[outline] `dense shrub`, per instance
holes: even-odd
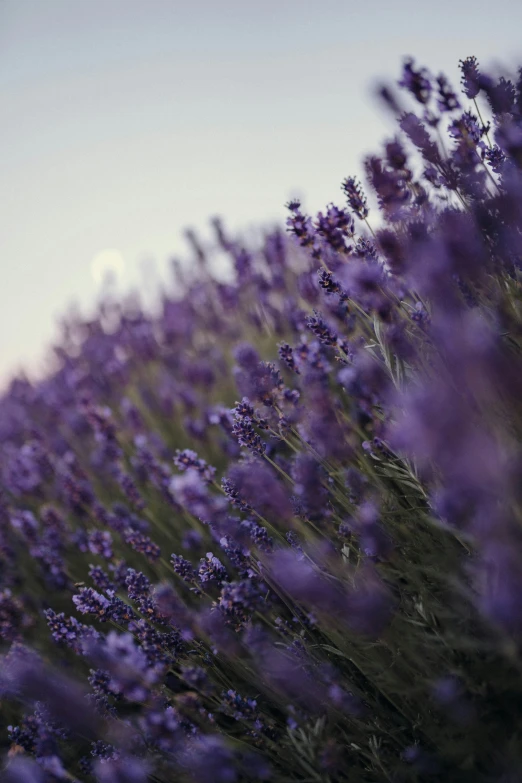
[[[39,383],[15,379],[1,402],[0,608],[3,781],[53,781],[238,783],[242,781],[516,781],[522,768],[522,544],[521,449],[522,80],[483,76],[474,57],[461,62],[462,92],[407,60],[398,93],[386,86],[380,93],[395,121],[393,137],[364,162],[368,189],[350,176],[342,183],[344,206],[330,205],[313,219],[294,201],[289,204],[288,233],[271,230],[257,247],[246,246],[215,220],[215,246],[207,250],[192,233],[193,262],[177,269],[176,284],[155,316],[135,302],[106,301],[93,321],[68,320],[56,352],[57,370]],[[229,264],[229,276],[213,276],[217,255]]]

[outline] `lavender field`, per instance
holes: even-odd
[[[0,402],[0,778],[7,783],[172,783],[291,783],[463,782],[514,783],[522,780],[522,75],[485,74],[473,56],[460,61],[461,87],[407,59],[398,80],[380,89],[390,132],[381,149],[364,160],[364,182],[339,172],[341,190],[320,214],[309,216],[296,199],[288,203],[288,224],[247,246],[215,218],[213,251],[189,231],[190,257],[164,295],[160,313],[108,298],[95,319],[66,321],[53,372],[41,381],[14,380]]]

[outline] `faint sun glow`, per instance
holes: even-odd
[[[125,262],[123,256],[118,250],[112,249],[105,249],[96,254],[92,259],[90,267],[92,277],[97,284],[101,284],[107,282],[115,282],[122,277],[125,267]]]

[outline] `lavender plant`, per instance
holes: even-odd
[[[239,783],[246,781],[342,783],[386,781],[516,781],[522,768],[522,503],[521,485],[522,383],[522,73],[511,79],[483,74],[473,56],[461,62],[462,92],[407,59],[397,92],[388,85],[381,92],[395,125],[381,152],[365,159],[366,185],[349,176],[342,182],[343,205],[331,204],[314,218],[305,214],[298,201],[289,202],[288,233],[275,229],[256,247],[248,247],[215,219],[215,246],[208,250],[190,233],[194,264],[176,268],[174,293],[164,293],[160,315],[144,312],[137,302],[104,302],[96,319],[65,322],[53,373],[37,383],[17,378],[1,401],[0,594],[3,781],[45,783],[53,781]],[[214,253],[228,259],[231,272],[227,283],[212,274]]]

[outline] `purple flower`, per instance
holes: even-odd
[[[15,757],[7,765],[3,772],[3,777],[4,783],[45,783],[45,773],[40,766],[30,759],[25,758]]]
[[[400,171],[406,171],[407,154],[400,140],[394,139],[391,141],[387,142],[385,146],[386,154],[386,162],[393,170]],[[411,176],[409,173],[408,178]]]
[[[208,637],[214,647],[214,652],[218,651],[231,658],[237,657],[241,653],[241,648],[236,634],[231,631],[222,612],[217,609],[213,609],[202,612],[198,617],[198,627],[201,633]]]
[[[254,699],[245,699],[233,689],[230,689],[221,695],[222,708],[225,713],[231,715],[237,720],[250,720],[254,719],[257,713],[257,701]]]
[[[292,371],[298,374],[300,372],[295,363],[292,347],[287,343],[281,343],[278,348],[278,354],[280,358],[287,367]]]
[[[241,343],[234,349],[234,357],[238,365],[245,370],[254,370],[260,361],[260,357],[256,349],[249,343]]]
[[[405,87],[415,98],[420,104],[425,104],[429,101],[432,91],[432,87],[428,71],[425,68],[415,69],[413,58],[409,58],[404,62],[402,79],[399,83],[399,86]]]
[[[400,123],[401,128],[420,151],[424,158],[430,163],[436,165],[440,164],[441,160],[439,151],[436,144],[432,140],[423,124],[415,114],[411,113],[407,113],[402,116]]]
[[[182,547],[186,550],[198,550],[202,542],[202,537],[200,533],[194,530],[189,530],[184,533],[182,541]]]
[[[261,402],[265,406],[269,407],[273,406],[280,391],[284,386],[282,377],[278,369],[274,363],[261,361],[254,365],[235,372],[236,384],[241,394],[248,398]]]
[[[191,639],[193,635],[192,628],[192,617],[188,610],[172,587],[168,584],[163,583],[155,588],[154,599],[159,612],[170,621],[172,625],[181,628],[183,638]]]
[[[97,732],[99,722],[95,713],[86,703],[84,690],[75,682],[44,665],[37,655],[22,648],[12,647],[9,655],[2,663],[0,679],[0,692],[2,696],[13,695],[29,703],[42,702],[50,719],[59,726],[66,726],[68,731],[75,736],[89,735]]]
[[[339,294],[339,302],[344,302],[348,297],[347,292],[342,288],[337,280],[330,271],[324,269],[320,269],[317,274],[319,285],[326,294]]]
[[[227,577],[226,569],[217,557],[211,552],[207,552],[206,558],[201,558],[198,570],[198,577],[202,584],[205,584],[215,582],[219,584]]]
[[[234,485],[242,498],[253,508],[264,516],[282,519],[284,521],[289,521],[292,516],[292,508],[289,497],[281,483],[270,468],[257,460],[251,463],[237,464],[228,471],[228,478]]]
[[[380,522],[379,517],[378,509],[374,503],[367,501],[359,506],[357,517],[357,528],[359,536],[359,546],[366,556],[372,559],[386,559],[391,553],[393,549],[393,545],[390,537]]]
[[[99,761],[95,765],[95,772],[98,783],[147,783],[149,767],[147,763],[140,759],[128,757]]]
[[[362,220],[364,220],[368,217],[369,211],[366,198],[362,190],[360,183],[353,177],[348,177],[343,182],[342,189],[346,196],[350,207],[353,213]]]
[[[248,519],[242,521],[240,525],[240,531],[246,531],[251,542],[260,550],[266,552],[271,552],[273,545],[273,540],[269,535],[267,529],[253,520]]]
[[[174,463],[180,470],[184,471],[190,468],[194,468],[208,481],[212,481],[216,469],[209,465],[203,460],[198,457],[197,453],[189,449],[185,449],[181,451],[178,450],[174,459]]]
[[[38,523],[32,512],[28,511],[20,511],[11,515],[10,521],[12,528],[20,532],[24,537],[28,543],[35,541],[38,529]]]
[[[52,609],[48,609],[43,612],[50,630],[55,642],[66,645],[79,654],[83,651],[84,644],[87,644],[100,637],[95,629],[78,622],[74,617],[66,617],[64,613],[56,613]]]
[[[396,604],[394,597],[389,588],[372,567],[366,566],[359,570],[353,587],[349,592],[347,599],[346,608],[348,619],[348,624],[355,632],[371,638],[376,638],[380,636],[391,621]]]
[[[263,673],[269,687],[284,696],[285,700],[298,705],[311,713],[319,713],[324,697],[323,692],[312,661],[299,645],[284,649],[265,642],[253,649],[254,657]]]
[[[149,579],[142,572],[137,572],[129,567],[125,581],[127,588],[129,597],[133,600],[138,600],[149,597],[151,586]]]
[[[151,686],[157,682],[163,669],[163,665],[151,665],[143,649],[135,644],[132,634],[128,633],[119,634],[115,631],[110,631],[103,642],[93,645],[90,652],[91,657],[103,668],[110,673],[109,689],[112,693],[124,695],[129,701],[138,702],[145,701],[149,694]]]
[[[2,477],[5,484],[15,496],[21,496],[25,494],[31,494],[38,491],[44,480],[38,453],[40,449],[38,444],[27,443],[18,448],[11,444],[6,445],[3,456],[4,462],[2,469]]]
[[[96,405],[84,398],[80,406],[82,412],[94,431],[95,439],[99,446],[100,451],[99,453],[101,461],[114,462],[120,458],[122,452],[117,440],[116,430],[111,411],[108,407]]]
[[[176,574],[188,584],[194,584],[196,577],[196,573],[191,563],[181,556],[173,554],[171,556],[171,564]]]
[[[188,468],[184,474],[180,476],[175,476],[171,479],[170,486],[170,490],[177,502],[195,516],[203,521],[207,524],[221,514],[225,507],[226,503],[225,499],[211,494],[205,481],[199,472],[194,468]]]
[[[105,559],[109,560],[113,558],[112,541],[111,534],[107,531],[102,531],[96,530],[89,533],[88,540],[88,546],[90,551],[94,554],[99,555]]]
[[[109,590],[115,590],[115,586],[108,576],[100,566],[95,566],[91,564],[89,567],[89,576],[94,583],[95,587],[101,592],[105,592]]]
[[[262,610],[265,600],[267,590],[266,586],[258,580],[252,579],[245,579],[225,584],[222,588],[218,602],[218,605],[225,615],[236,617],[243,623],[250,619],[256,610]]]
[[[298,454],[292,465],[291,475],[294,482],[294,490],[305,514],[312,519],[317,519],[325,515],[328,498],[328,493],[324,486],[327,481],[327,473],[315,458],[308,454]]]
[[[310,248],[313,257],[320,258],[321,251],[312,219],[301,212],[301,206],[299,200],[293,200],[287,204],[287,208],[290,210],[290,214],[286,221],[287,230],[295,236],[302,247]]]
[[[157,630],[149,624],[148,620],[152,619],[159,624],[163,620],[163,616],[153,616],[146,619],[131,620],[128,625],[129,631],[134,634],[135,639],[139,642],[141,648],[147,657],[150,666],[168,664],[173,661],[183,649],[183,643],[180,632],[177,629],[169,631],[161,632]]]
[[[454,119],[448,128],[448,133],[454,138],[458,140],[463,140],[475,144],[479,144],[481,140],[487,133],[489,129],[489,123],[485,126],[479,123],[478,119],[473,113],[468,111],[463,113],[460,117]]]
[[[226,744],[225,740],[220,735],[201,735],[187,744],[181,759],[182,768],[187,769],[194,783],[234,783],[239,779],[233,752]]]
[[[459,65],[461,72],[461,83],[463,91],[468,98],[473,99],[476,97],[480,89],[480,76],[478,68],[478,62],[475,56],[471,56],[463,60],[459,60]]]
[[[148,536],[136,531],[131,528],[127,528],[123,533],[123,537],[126,543],[139,553],[144,554],[147,559],[152,562],[157,561],[161,555],[161,551],[158,545]]]
[[[130,475],[121,470],[118,470],[116,475],[119,484],[126,497],[133,506],[139,510],[142,510],[145,506],[145,502],[138,489],[134,481]]]
[[[27,614],[23,603],[20,599],[13,595],[10,589],[6,588],[5,590],[0,590],[0,639],[7,641],[12,641],[20,637],[23,630],[32,623],[31,617]]]
[[[101,620],[105,620],[109,619],[111,602],[106,597],[89,587],[85,587],[80,590],[79,594],[73,596],[73,602],[80,613],[85,614],[92,614]]]
[[[516,99],[516,90],[514,85],[511,81],[501,77],[495,85],[488,77],[481,76],[480,81],[480,85],[485,93],[492,110],[495,115],[509,114],[513,111]]]
[[[229,478],[225,477],[221,480],[221,485],[232,506],[246,512],[250,511],[251,509],[248,503],[241,498],[237,488]]]
[[[119,757],[119,752],[111,745],[101,740],[97,740],[91,744],[91,755],[96,758],[100,758],[101,760],[106,761],[117,760]]]
[[[504,170],[506,160],[506,156],[497,144],[492,147],[484,150],[484,156],[493,171],[497,174],[502,174]]]
[[[171,706],[165,708],[159,704],[153,704],[151,708],[147,710],[140,723],[148,742],[154,745],[164,752],[173,752],[178,744],[180,736],[182,732],[183,719],[176,709]]]
[[[256,431],[251,421],[248,417],[235,418],[232,432],[240,445],[245,447],[255,454],[256,454],[262,457],[266,450],[266,445]]]
[[[437,103],[438,107],[441,112],[450,112],[460,108],[460,105],[457,97],[455,93],[444,74],[438,74],[436,81],[437,81],[438,93]]]
[[[311,331],[316,335],[320,342],[328,346],[334,346],[337,344],[338,338],[334,331],[327,325],[320,313],[314,310],[314,316],[310,316],[306,318],[306,324]]]
[[[317,232],[334,251],[346,251],[348,247],[345,240],[352,237],[354,233],[354,227],[353,218],[343,209],[330,204],[327,209],[326,213],[319,212],[317,216],[315,225]]]

